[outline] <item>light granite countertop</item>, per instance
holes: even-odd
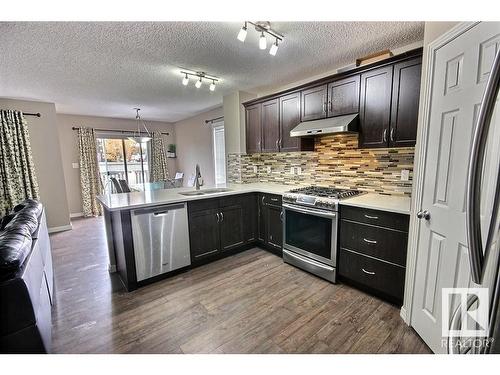
[[[229,184],[205,187],[200,190],[215,188],[229,188],[229,191],[197,196],[186,196],[179,193],[193,191],[195,188],[183,188],[152,190],[136,192],[116,194],[109,194],[98,196],[98,199],[107,210],[114,211],[133,209],[151,206],[161,205],[227,196],[238,194],[256,192],[275,194],[282,194],[296,187],[292,185],[285,185],[265,183],[251,183],[247,184]],[[367,193],[343,200],[339,204],[387,211],[406,214],[410,214],[410,198]]]

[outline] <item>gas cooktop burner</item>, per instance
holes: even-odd
[[[291,193],[308,195],[312,196],[329,198],[338,199],[343,199],[361,194],[361,192],[356,190],[339,189],[333,188],[314,186],[310,186],[308,187],[299,188],[288,191]]]
[[[332,211],[337,211],[339,200],[362,194],[362,192],[355,190],[339,189],[315,186],[311,186],[309,187],[297,188],[283,194],[283,202],[288,204],[312,207],[315,207]]]

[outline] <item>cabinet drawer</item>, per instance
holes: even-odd
[[[348,206],[341,206],[341,219],[346,219],[354,221],[398,230],[408,232],[409,222],[409,215],[389,212]]]
[[[339,275],[377,291],[378,291],[398,301],[402,301],[404,292],[405,268],[384,262],[341,248],[339,254]]]
[[[403,266],[407,265],[406,264],[407,244],[408,234],[405,232],[368,225],[345,220],[341,220],[340,229],[340,247],[349,249]]]
[[[219,206],[219,201],[216,197],[215,199],[201,199],[196,201],[192,201],[188,202],[188,213],[190,214],[193,212],[207,210],[213,209],[217,209]]]
[[[282,202],[282,197],[281,195],[269,194],[262,194],[261,198],[261,203],[268,205],[270,205],[281,206]]]

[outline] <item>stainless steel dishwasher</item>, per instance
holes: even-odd
[[[137,281],[143,280],[168,272],[190,265],[190,253],[187,210],[186,203],[176,204],[132,210],[131,216],[136,272]]]

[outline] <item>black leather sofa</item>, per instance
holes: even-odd
[[[10,214],[5,216],[0,222],[0,353],[45,353],[50,352],[51,338],[51,306],[53,302],[53,276],[51,250],[43,206],[39,202],[32,200],[26,200],[15,207]]]

